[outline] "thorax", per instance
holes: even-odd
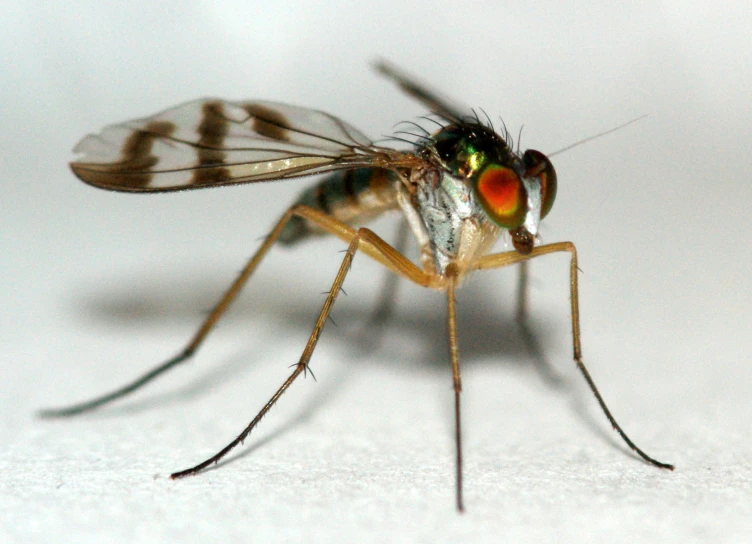
[[[461,274],[477,259],[488,252],[503,230],[488,219],[467,181],[453,176],[445,171],[437,168],[413,169],[408,184],[401,186],[398,201],[419,244],[421,261],[424,268],[440,275],[444,274],[448,265],[453,262]]]

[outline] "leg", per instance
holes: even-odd
[[[123,397],[147,384],[157,377],[190,358],[196,351],[216,323],[235,298],[279,236],[287,222],[294,216],[304,217],[330,233],[348,242],[352,240],[356,233],[354,229],[332,218],[321,212],[305,206],[298,205],[289,209],[283,216],[261,246],[245,266],[237,278],[212,310],[192,338],[179,354],[151,370],[134,381],[118,389],[88,401],[63,408],[42,410],[39,415],[46,418],[70,416],[89,411]],[[388,246],[390,258],[372,248],[370,243],[366,243],[363,250],[380,262],[394,271],[414,280],[426,276],[415,267],[410,268],[410,261],[398,254],[402,259],[395,258],[393,253],[399,253]]]
[[[417,279],[416,283],[428,287],[435,279],[424,273],[400,254],[394,254],[395,250],[373,232],[362,227],[353,236],[341,265],[303,352],[292,373],[242,432],[231,442],[215,455],[193,467],[172,474],[171,478],[176,479],[197,473],[209,466],[216,463],[237,446],[242,443],[258,423],[296,379],[300,374],[306,372],[308,364],[350,267],[355,254],[361,248],[368,247],[371,252],[380,252],[384,260],[389,263],[389,268],[395,271],[409,264],[413,269],[413,276]]]
[[[456,310],[455,306],[456,268],[450,265],[446,272],[448,278],[447,295],[447,306],[449,347],[453,378],[453,384],[455,400],[455,434],[456,456],[456,504],[459,512],[464,512],[462,476],[461,420],[460,409],[460,394],[462,389],[459,365],[459,359],[456,334]]]
[[[529,266],[529,261],[523,261],[518,264],[519,271],[517,289],[516,314],[516,321],[519,327],[521,337],[530,356],[536,367],[543,379],[551,385],[557,387],[561,387],[562,383],[562,379],[555,373],[545,358],[537,340],[532,330],[528,321]]]
[[[529,285],[528,266],[528,261],[523,261],[519,263],[518,271],[519,271],[517,291],[516,314],[516,318],[519,323],[526,323]]]
[[[615,420],[598,390],[582,360],[579,317],[577,252],[573,242],[561,242],[537,247],[527,256],[521,255],[514,251],[490,255],[482,258],[474,265],[474,269],[483,269],[498,268],[531,259],[538,256],[558,252],[569,252],[571,256],[570,265],[570,297],[574,359],[578,368],[586,381],[604,413],[612,426],[631,449],[647,462],[658,467],[673,470],[673,465],[661,462],[651,457],[635,445]]]
[[[400,277],[389,270],[384,279],[375,308],[367,320],[356,334],[354,339],[364,353],[374,351],[382,341],[384,326],[388,319],[393,314]],[[399,225],[397,234],[393,246],[398,252],[404,254],[407,243],[408,225],[406,221],[402,220]]]
[[[398,286],[399,276],[389,273],[385,280],[380,299],[370,321],[376,324],[384,322],[393,313],[395,299]],[[408,225],[405,220],[401,220],[399,225],[397,234],[393,247],[400,253],[404,254],[407,243],[408,229]]]

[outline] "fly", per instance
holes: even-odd
[[[115,191],[153,193],[283,179],[325,173],[330,173],[288,209],[180,353],[129,384],[87,402],[41,412],[44,417],[72,416],[124,397],[191,357],[275,243],[291,244],[317,234],[335,235],[347,244],[346,253],[303,352],[293,371],[242,432],[218,453],[193,467],[171,474],[173,479],[195,474],[218,461],[240,444],[297,378],[307,373],[309,362],[356,253],[363,252],[394,273],[421,286],[446,292],[449,357],[453,376],[456,459],[456,508],[463,512],[460,398],[462,389],[456,331],[455,291],[471,272],[525,263],[542,255],[563,252],[570,254],[570,296],[574,360],[610,423],[630,448],[651,465],[672,470],[673,466],[650,457],[633,443],[611,414],[582,361],[579,320],[577,250],[572,242],[539,244],[538,225],[552,209],[557,190],[557,174],[549,158],[537,150],[515,151],[505,130],[502,136],[476,116],[470,116],[386,63],[379,63],[376,68],[433,112],[437,130],[430,132],[416,123],[410,150],[404,151],[375,144],[354,127],[327,113],[273,102],[204,99],[186,103],[150,117],[107,127],[100,134],[86,136],[74,149],[81,157],[70,165],[75,175],[92,186]],[[362,224],[390,210],[401,211],[419,247],[418,263],[412,261]],[[492,248],[501,235],[508,236],[514,249],[493,254]]]

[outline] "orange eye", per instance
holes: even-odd
[[[527,195],[522,181],[512,169],[496,165],[490,165],[479,174],[475,187],[475,191],[484,209],[491,219],[500,226],[507,229],[516,228],[523,224],[527,210]]]
[[[534,177],[539,179],[541,186],[541,218],[545,217],[552,208],[556,196],[557,188],[557,176],[553,165],[550,161],[543,153],[533,150],[526,150],[523,156],[523,164],[526,166],[525,177],[527,179]]]

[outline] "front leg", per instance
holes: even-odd
[[[613,427],[629,447],[642,458],[652,465],[670,470],[674,469],[674,465],[661,462],[648,455],[634,443],[622,429],[611,413],[583,362],[580,334],[577,255],[576,246],[571,242],[559,242],[535,247],[529,255],[523,255],[515,251],[504,252],[485,256],[473,264],[472,268],[477,270],[499,268],[513,264],[523,262],[542,255],[559,252],[570,252],[570,293],[573,351],[574,359],[579,370],[588,384],[602,410]]]

